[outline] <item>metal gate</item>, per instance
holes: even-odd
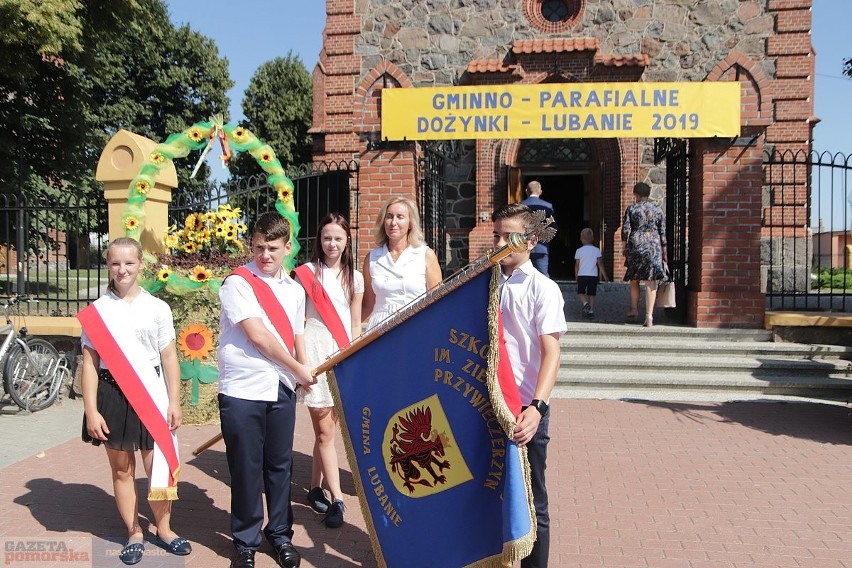
[[[679,322],[686,321],[686,301],[688,284],[688,251],[687,246],[688,234],[688,206],[689,150],[687,140],[669,139],[655,139],[654,154],[655,163],[666,160],[666,229],[668,246],[667,251],[668,264],[672,279],[675,283],[677,308],[666,308],[667,313]]]
[[[354,161],[322,162],[288,169],[286,173],[294,183],[294,204],[299,217],[300,231],[297,239],[302,249],[296,262],[302,262],[309,258],[320,220],[329,212],[338,212],[348,218],[353,232],[353,254],[358,258],[358,246],[357,231],[359,226],[358,209],[358,164]],[[169,223],[181,225],[188,213],[213,209],[224,203],[241,208],[250,228],[254,220],[263,212],[275,210],[276,193],[268,184],[264,175],[256,175],[219,185],[213,185],[200,191],[183,193],[176,196],[169,210]]]
[[[764,153],[763,166],[763,196],[764,202],[761,245],[761,268],[767,310],[852,311],[852,156],[829,152],[777,151],[771,150]]]
[[[461,147],[458,141],[445,141],[424,142],[421,146],[422,151],[419,161],[419,185],[418,206],[421,216],[421,221],[427,245],[436,253],[441,269],[445,270],[447,265],[446,214],[447,203],[446,192],[446,169],[449,163],[456,163],[459,159]]]

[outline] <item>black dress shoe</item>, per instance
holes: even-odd
[[[255,568],[255,551],[248,549],[239,549],[236,556],[233,559],[230,564],[231,568]]]
[[[278,564],[283,568],[298,568],[301,560],[301,555],[290,542],[286,542],[275,547],[275,550],[277,557]]]

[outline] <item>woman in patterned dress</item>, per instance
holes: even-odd
[[[667,247],[664,215],[658,207],[649,201],[651,187],[642,181],[634,186],[633,193],[637,201],[625,209],[621,233],[622,241],[626,241],[626,272],[623,280],[630,282],[631,309],[627,316],[628,321],[635,321],[638,317],[638,310],[640,287],[640,280],[645,282],[645,314],[644,327],[653,326],[653,313],[659,281],[666,279],[667,267]]]

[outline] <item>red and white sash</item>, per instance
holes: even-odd
[[[305,264],[295,269],[295,273],[309,297],[315,306],[320,317],[341,350],[350,344],[349,333],[341,318],[340,314],[322,283],[310,265]]]
[[[90,341],[142,422],[154,439],[155,444],[148,500],[177,500],[177,480],[180,468],[177,439],[167,422],[168,392],[164,378],[158,375],[144,347],[127,324],[129,316],[120,309],[122,303],[106,297],[102,297],[78,313],[77,317]]]
[[[251,287],[261,307],[280,336],[291,355],[295,354],[295,335],[291,324],[286,312],[280,303],[271,287],[258,276],[245,267],[237,267],[228,277],[236,275],[242,277]]]

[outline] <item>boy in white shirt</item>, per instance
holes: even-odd
[[[288,276],[281,263],[291,250],[289,223],[275,211],[260,215],[254,226],[252,238],[253,261],[237,269],[225,279],[219,293],[221,299],[219,362],[219,400],[221,426],[231,478],[231,531],[236,554],[231,563],[231,568],[254,568],[256,554],[264,535],[274,550],[279,565],[286,568],[299,567],[301,556],[290,541],[294,533],[291,494],[292,451],[296,410],[296,387],[301,386],[308,391],[316,381],[305,361],[304,343],[305,293],[303,287]],[[265,492],[268,523],[261,532],[264,519],[263,500]]]
[[[583,315],[589,319],[595,319],[595,302],[597,285],[600,277],[605,281],[609,279],[604,266],[600,249],[592,243],[594,236],[592,229],[584,228],[579,235],[583,245],[575,252],[575,274],[577,281],[577,289],[578,297],[583,306],[582,311]]]
[[[500,303],[506,346],[523,407],[516,424],[512,438],[520,446],[526,446],[531,472],[531,482],[537,521],[537,538],[531,554],[520,562],[522,568],[547,567],[549,551],[549,524],[548,499],[545,478],[549,417],[548,401],[556,381],[560,357],[559,337],[567,330],[564,314],[564,301],[559,286],[535,268],[530,260],[530,252],[537,242],[537,238],[531,237],[526,251],[513,253],[501,260]],[[492,213],[494,248],[505,246],[510,233],[528,233],[537,225],[532,212],[526,205],[517,203],[505,206]]]

